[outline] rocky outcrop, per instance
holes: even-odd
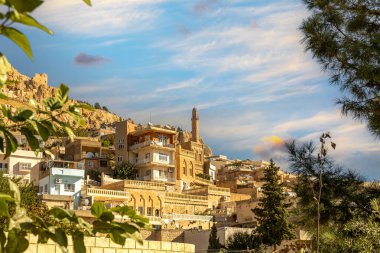
[[[33,99],[40,103],[47,98],[55,95],[56,88],[48,85],[48,76],[44,73],[40,74],[36,74],[31,78],[18,72],[17,70],[12,67],[8,74],[8,85],[2,88],[2,92],[7,95],[9,99],[15,101],[20,102],[20,106],[28,104],[29,100]],[[96,128],[97,129],[103,126],[112,126],[116,122],[117,122],[123,119],[120,116],[103,110],[96,110],[92,111],[86,110],[81,111],[87,122],[87,128],[90,129]]]

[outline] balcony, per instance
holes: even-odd
[[[174,144],[165,144],[161,142],[157,141],[146,141],[144,142],[135,144],[129,147],[130,151],[135,151],[139,149],[147,147],[160,148],[165,149],[172,150],[175,148]]]
[[[178,220],[195,221],[211,221],[213,220],[213,216],[203,215],[182,214],[164,214],[162,218],[165,219],[173,220],[177,221]]]
[[[171,167],[175,167],[175,163],[174,160],[169,158],[168,160],[164,161],[161,160],[154,157],[155,158],[146,158],[137,160],[136,164],[134,165],[141,166],[156,165],[160,166]]]
[[[86,191],[86,195],[88,196],[112,198],[123,199],[129,199],[130,196],[128,192],[123,191],[111,190],[95,188],[87,188]]]
[[[166,188],[164,183],[154,182],[150,182],[134,180],[124,180],[124,188],[144,189],[146,190],[147,189],[154,190],[165,191]]]

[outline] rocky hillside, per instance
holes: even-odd
[[[8,96],[9,100],[5,101],[0,99],[0,104],[8,104],[14,107],[24,107],[28,106],[28,101],[32,98],[38,102],[38,103],[42,103],[43,100],[54,95],[56,91],[56,88],[48,85],[48,77],[45,73],[39,74],[35,74],[33,78],[24,75],[18,72],[16,69],[12,68],[8,73],[8,78],[9,84],[4,88],[2,88],[2,92]],[[99,128],[101,125],[110,126],[115,122],[122,120],[120,116],[106,111],[97,109],[93,111],[85,110],[84,109],[83,114],[87,121],[88,125],[88,129]]]

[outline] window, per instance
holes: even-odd
[[[145,155],[145,159],[150,159],[150,153],[146,153]]]
[[[152,208],[151,207],[147,207],[147,216],[152,216]]]
[[[40,186],[39,192],[42,193],[43,193],[43,186]]]
[[[44,191],[46,194],[48,191],[48,186],[49,185],[45,184]]]
[[[64,184],[64,190],[68,192],[75,192],[75,184]]]
[[[119,144],[118,147],[119,151],[121,149],[124,149],[124,144]]]
[[[140,215],[144,215],[144,208],[141,206],[138,207],[138,212]]]
[[[159,161],[162,162],[168,162],[169,158],[167,154],[161,153],[159,153]]]
[[[199,156],[199,160],[201,163],[202,159],[202,156],[200,152]]]
[[[163,145],[166,145],[167,143],[167,136],[163,135],[159,135],[158,138],[161,143],[163,143]]]
[[[6,163],[0,163],[0,171],[3,171],[4,173],[8,173],[7,167],[8,169],[8,164]]]
[[[124,143],[124,139],[119,139],[118,142],[119,144],[123,144]]]
[[[158,217],[160,216],[160,212],[159,209],[155,209],[155,216]]]
[[[108,162],[105,160],[100,160],[100,167],[107,167],[108,166]]]
[[[31,163],[21,163],[20,161],[19,165],[19,169],[22,170],[30,170],[31,168]]]
[[[183,172],[183,174],[186,175],[187,173],[187,167],[185,159],[183,162],[183,168],[182,166]]]
[[[193,164],[194,163],[190,162],[190,175],[193,176],[193,172],[194,172],[193,168]]]
[[[118,155],[117,160],[118,162],[122,162],[123,161],[123,157],[119,156]]]
[[[94,162],[92,161],[88,161],[88,167],[92,168],[93,166],[94,168]]]
[[[59,193],[59,187],[60,189],[59,184],[55,184],[55,192],[58,193]]]

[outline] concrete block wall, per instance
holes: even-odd
[[[109,238],[99,237],[85,237],[85,242],[87,253],[195,253],[195,246],[192,244],[179,243],[159,241],[148,241],[144,240],[142,245],[131,239],[127,239],[125,245],[123,246],[114,243]],[[26,253],[61,253],[60,247],[50,240],[47,244],[37,244],[37,236],[29,235],[29,240],[30,244],[28,249],[27,249]],[[68,253],[74,253],[72,241],[71,236],[68,239]]]

